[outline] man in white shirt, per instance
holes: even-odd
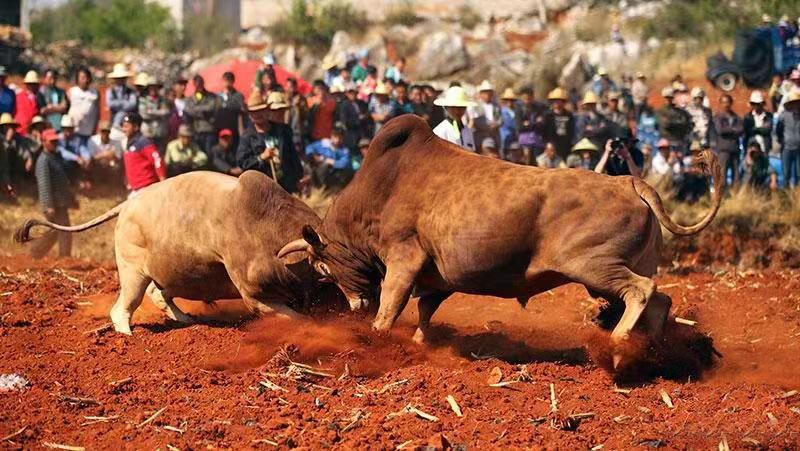
[[[83,67],[78,70],[76,77],[76,81],[77,85],[70,88],[67,93],[69,100],[70,107],[67,113],[75,125],[75,134],[81,138],[83,144],[86,145],[90,137],[94,134],[99,118],[99,94],[97,90],[90,87],[92,80],[91,72],[87,68]]]
[[[452,86],[447,89],[443,95],[434,101],[434,105],[440,106],[444,108],[446,113],[446,118],[433,129],[434,134],[441,138],[460,146],[468,151],[475,152],[476,148],[472,129],[465,125],[462,120],[467,108],[475,104],[469,98],[464,90],[459,86]]]
[[[652,174],[658,177],[676,177],[680,175],[682,171],[682,161],[675,151],[671,147],[668,140],[661,138],[657,144],[657,151],[652,160],[651,171]]]

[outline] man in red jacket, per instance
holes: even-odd
[[[130,191],[129,198],[136,196],[141,189],[166,178],[166,169],[154,143],[140,133],[140,127],[142,123],[142,117],[137,113],[128,113],[123,117],[122,130],[126,137],[127,143],[124,154],[124,163],[128,187]]]

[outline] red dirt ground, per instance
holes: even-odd
[[[583,346],[598,334],[591,320],[599,308],[580,286],[567,286],[533,298],[524,311],[515,301],[459,295],[448,300],[434,318],[438,333],[431,347],[419,347],[410,342],[415,314],[413,301],[391,334],[378,335],[370,331],[366,320],[347,316],[295,323],[264,319],[242,319],[243,310],[237,301],[222,301],[213,306],[187,301],[179,303],[206,322],[186,327],[170,322],[147,300],[135,315],[132,338],[109,331],[87,332],[107,324],[107,312],[119,289],[113,266],[70,260],[36,262],[21,256],[0,258],[0,374],[19,373],[32,383],[24,391],[0,393],[0,448],[39,448],[46,442],[95,449],[327,448],[368,449],[443,447],[443,436],[455,448],[513,449],[517,448],[588,449],[602,445],[607,449],[662,447],[688,449],[715,449],[723,440],[732,448],[797,449],[800,443],[800,364],[800,270],[674,274],[664,271],[656,281],[673,298],[675,315],[698,321],[696,328],[710,334],[722,358],[699,378],[672,380],[657,378],[620,389],[605,371],[587,359]],[[304,363],[333,377],[303,374],[289,360]],[[490,374],[500,371],[500,381],[521,380],[505,387],[489,387]],[[408,404],[439,419],[431,422],[413,413],[400,414]],[[445,400],[451,394],[464,413],[459,418]],[[551,409],[551,385],[558,410]]]

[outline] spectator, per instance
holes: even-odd
[[[461,86],[451,86],[438,98],[434,101],[434,105],[445,108],[446,118],[433,129],[433,133],[441,138],[457,145],[469,151],[475,152],[477,150],[475,144],[473,132],[470,127],[463,124],[463,119],[468,107],[473,106],[474,102],[471,101]]]
[[[302,174],[302,167],[293,143],[292,132],[288,125],[274,123],[269,120],[269,114],[268,105],[255,98],[248,99],[248,110],[251,124],[242,136],[236,152],[237,165],[244,171],[252,169],[257,170],[275,179],[285,189],[289,192],[296,192],[298,182]]]
[[[778,112],[784,92],[783,91],[784,82],[783,74],[777,73],[773,75],[772,82],[769,89],[768,94],[771,106],[772,111]]]
[[[675,182],[682,172],[682,160],[674,148],[670,144],[668,140],[661,138],[657,144],[657,153],[652,157],[651,168],[651,174],[661,178],[667,177]]]
[[[211,148],[216,142],[215,118],[219,104],[217,96],[209,91],[205,90],[204,79],[199,74],[194,76],[192,80],[194,84],[195,90],[194,94],[187,100],[185,112],[191,125],[195,135],[195,140],[203,152],[209,152]]]
[[[45,217],[48,221],[65,226],[70,225],[68,209],[77,205],[65,170],[57,153],[58,133],[53,129],[49,129],[42,132],[43,151],[36,161],[35,173],[37,182],[39,200]],[[57,240],[59,244],[59,257],[69,257],[71,253],[71,235],[67,232],[51,230],[35,242],[31,250],[32,255],[37,258],[43,257],[53,246]]]
[[[608,103],[606,108],[602,114],[606,117],[610,124],[610,134],[615,137],[626,135],[630,130],[628,123],[628,115],[621,111],[619,107],[621,96],[619,92],[613,91],[608,93],[607,98]]]
[[[703,102],[705,97],[705,92],[699,87],[694,87],[691,92],[691,103],[685,108],[691,118],[693,126],[691,136],[691,140],[695,140],[702,144],[711,143],[711,136],[713,125],[713,117],[711,109],[704,106]]]
[[[235,89],[235,75],[231,72],[225,72],[222,77],[224,85],[223,89],[219,95],[219,106],[216,117],[215,124],[218,130],[222,130],[226,129],[231,133],[230,137],[234,150],[238,144],[239,137],[244,130],[245,100],[243,94]]]
[[[127,114],[121,119],[122,129],[127,142],[123,155],[124,165],[128,188],[130,192],[128,198],[134,198],[141,189],[166,178],[166,169],[162,163],[161,157],[154,143],[148,138],[141,134],[140,129],[143,121],[140,115],[136,112]]]
[[[287,122],[287,114],[289,105],[286,101],[284,93],[279,91],[272,91],[267,100],[267,104],[269,113],[268,117],[271,122],[285,125]]]
[[[545,113],[542,137],[546,142],[550,142],[555,146],[556,152],[559,156],[564,155],[568,155],[573,144],[575,133],[575,120],[573,114],[565,109],[565,104],[567,99],[566,92],[560,88],[556,88],[548,94],[548,99],[551,103],[551,110]]]
[[[311,159],[313,171],[312,181],[316,186],[320,186],[338,188],[344,186],[352,173],[350,158],[350,154],[347,148],[344,144],[344,130],[337,127],[332,132],[331,138],[317,141],[310,144],[306,147],[306,155]]]
[[[357,87],[355,81],[352,79],[350,71],[345,67],[342,67],[338,76],[334,78],[331,86],[331,90],[336,89],[341,92],[344,92],[348,89]]]
[[[186,121],[185,109],[186,101],[185,92],[187,84],[187,80],[181,76],[173,83],[171,89],[166,92],[165,99],[170,110],[170,114],[167,120],[167,124],[166,141],[168,142],[176,138],[179,126]]]
[[[748,143],[746,154],[742,162],[740,170],[742,174],[742,183],[746,186],[761,190],[767,189],[776,190],[778,186],[777,181],[777,173],[770,164],[767,155],[763,152],[757,139],[753,138]]]
[[[734,185],[738,184],[739,178],[740,154],[739,141],[744,131],[744,126],[742,118],[735,114],[732,108],[732,97],[727,94],[723,94],[720,99],[720,105],[723,110],[714,116],[714,127],[717,138],[717,152],[723,171],[723,183],[727,183],[727,175],[730,169],[733,173],[732,181]]]
[[[335,117],[336,122],[339,123],[344,130],[344,145],[349,149],[353,151],[357,149],[358,142],[364,135],[362,127],[366,117],[366,109],[357,98],[356,90],[355,87],[346,90],[344,99],[338,103]]]
[[[641,170],[642,174],[642,178],[647,178],[652,172],[652,166],[653,154],[651,145],[644,143],[641,150],[643,157],[643,162]]]
[[[381,83],[376,88],[373,94],[373,98],[368,107],[371,118],[374,124],[373,136],[378,133],[383,124],[392,117],[393,107],[389,100],[389,92],[385,84]]]
[[[396,84],[401,80],[405,79],[405,75],[404,72],[406,64],[406,59],[402,57],[396,59],[393,66],[387,69],[384,75],[384,79],[388,79]]]
[[[293,137],[293,141],[296,149],[304,149],[304,138],[306,134],[306,130],[305,125],[308,119],[309,110],[306,100],[298,91],[297,79],[293,78],[288,78],[286,85],[286,97],[289,107],[287,114],[287,124],[292,129]]]
[[[494,88],[488,80],[484,80],[478,87],[478,103],[468,110],[469,125],[473,130],[475,137],[475,141],[482,143],[484,138],[491,137],[495,142],[499,141],[499,129],[501,122],[500,107],[495,103],[494,96]]]
[[[122,153],[122,144],[117,140],[111,139],[110,134],[111,127],[109,121],[103,121],[99,124],[98,133],[91,137],[88,142],[88,152],[91,158],[93,167],[107,174],[102,175],[109,175],[108,172],[114,172],[121,167]]]
[[[661,137],[658,131],[658,126],[656,113],[653,110],[648,104],[642,106],[637,123],[636,136],[643,145],[648,145],[651,149],[656,147],[657,143]]]
[[[365,102],[369,101],[369,98],[375,90],[379,83],[379,81],[376,68],[370,67],[367,72],[367,76],[360,85],[359,90],[359,99]]]
[[[364,49],[359,52],[358,58],[358,62],[353,67],[351,72],[352,76],[352,80],[357,84],[359,84],[365,80],[367,76],[370,66],[368,63],[369,54],[368,50]]]
[[[675,105],[675,92],[673,88],[667,87],[662,90],[662,95],[665,100],[665,105],[655,113],[660,136],[667,139],[670,143],[670,145],[676,147],[682,154],[686,150],[693,126],[691,116],[684,109],[680,108]]]
[[[481,154],[494,158],[499,159],[501,158],[499,153],[497,147],[496,143],[494,139],[490,137],[483,138],[481,145]]]
[[[5,66],[0,66],[0,114],[5,113],[11,114],[13,116],[15,113],[16,95],[12,89],[6,84],[6,79],[7,75]]]
[[[429,113],[428,124],[432,128],[439,124],[445,117],[445,113],[443,108],[439,108],[434,105],[434,102],[441,92],[431,85],[423,85],[423,101],[425,104]]]
[[[410,99],[413,114],[417,115],[427,122],[429,122],[431,118],[431,110],[433,106],[432,103],[426,103],[423,91],[423,87],[420,85],[412,85],[409,90],[409,101]]]
[[[234,135],[232,131],[228,129],[224,129],[219,132],[217,144],[211,149],[210,158],[211,168],[222,173],[238,177],[244,171],[237,165],[236,156],[236,150],[233,146],[233,139]]]
[[[38,74],[32,70],[27,72],[23,80],[25,87],[16,94],[15,103],[15,114],[14,119],[19,125],[19,133],[26,137],[28,133],[28,128],[34,116],[39,115],[40,109],[45,106],[45,100],[39,90],[39,79]]]
[[[518,141],[517,130],[517,112],[515,107],[516,97],[512,88],[505,89],[500,98],[500,125],[499,129],[500,145],[500,151],[503,158],[505,158],[505,151],[510,143]]]
[[[522,148],[518,142],[511,142],[506,150],[505,155],[505,159],[510,162],[518,164],[522,164],[526,165],[529,164],[526,156],[524,153]]]
[[[559,168],[565,168],[566,166],[564,161],[557,153],[555,144],[551,142],[546,142],[543,152],[536,159],[536,164],[538,167],[550,169]]]
[[[327,85],[320,80],[316,80],[313,84],[313,92],[314,96],[311,99],[309,118],[310,123],[308,128],[311,141],[316,141],[330,137],[333,127],[333,120],[336,107],[336,102],[331,95]]]
[[[745,114],[743,119],[744,135],[744,142],[749,143],[753,138],[758,141],[760,149],[767,155],[771,152],[772,148],[773,114],[764,109],[765,100],[761,91],[756,90],[752,92],[749,100],[751,108],[749,112]]]
[[[150,139],[159,150],[163,150],[167,139],[167,122],[171,112],[166,99],[161,96],[160,92],[162,85],[155,77],[149,77],[145,81],[147,88],[146,94],[140,97],[139,104],[139,113],[143,121],[141,128],[141,133],[146,137]]]
[[[177,114],[181,119],[183,121],[186,103],[188,99],[185,94],[188,82],[186,78],[181,76],[173,83],[172,87],[172,91],[175,95],[174,103]],[[177,132],[177,125],[176,127],[176,134]]]
[[[408,96],[408,86],[405,81],[401,80],[395,85],[394,93],[395,95],[392,101],[392,117],[399,116],[405,114],[413,114],[414,110],[413,106]]]
[[[150,78],[148,74],[144,72],[139,72],[134,79],[134,84],[137,95],[140,100],[147,95],[147,87],[149,83]]]
[[[780,113],[778,119],[776,127],[776,136],[781,148],[781,164],[784,187],[797,186],[800,184],[800,90],[791,91],[791,93],[784,105],[784,111]]]
[[[91,161],[90,155],[87,146],[83,144],[83,140],[75,133],[75,127],[71,117],[65,114],[60,122],[61,130],[61,135],[58,145],[58,151],[63,161],[66,172],[73,184],[81,189],[88,189],[90,186],[85,173],[88,169]]]
[[[605,98],[609,92],[615,91],[619,91],[617,85],[611,79],[606,69],[602,67],[597,69],[597,74],[592,85],[592,91],[598,99]]]
[[[22,174],[32,171],[33,161],[32,151],[33,143],[27,138],[22,136],[16,131],[18,124],[13,118],[10,113],[2,113],[0,116],[0,189],[12,199],[16,197],[16,191],[13,186],[22,182]]]
[[[99,120],[99,94],[96,89],[91,87],[92,77],[91,73],[88,68],[83,67],[78,69],[76,76],[76,86],[71,87],[68,91],[69,105],[68,115],[76,125],[76,134],[82,141],[85,146],[94,133]]]
[[[170,142],[167,146],[165,156],[165,160],[168,176],[174,176],[200,169],[204,167],[208,161],[208,157],[192,139],[193,135],[190,125],[183,124],[179,127],[178,138]]]
[[[361,138],[358,143],[358,151],[353,155],[351,155],[352,169],[354,172],[360,169],[364,159],[367,155],[370,142],[370,138]]]
[[[521,97],[516,115],[519,141],[524,157],[525,164],[533,164],[535,155],[542,151],[544,145],[542,135],[544,131],[544,121],[548,109],[546,105],[535,100],[535,92],[531,86],[526,86],[520,91]]]
[[[279,87],[274,67],[276,63],[274,55],[270,52],[266,52],[262,59],[262,63],[256,73],[255,82],[255,88],[262,92],[265,101],[269,93]]]
[[[33,163],[41,150],[42,150],[42,145],[41,134],[44,130],[49,128],[49,123],[40,116],[36,115],[33,119],[29,127],[29,132],[28,137],[33,146],[31,149],[32,160],[30,162],[30,168],[26,163],[26,172],[33,172]]]
[[[566,162],[566,167],[584,169],[591,171],[595,168],[598,162],[598,147],[587,138],[584,138],[574,145],[572,151]]]
[[[631,91],[634,107],[634,117],[638,118],[641,113],[642,108],[647,104],[650,91],[650,89],[647,83],[647,78],[642,72],[638,72],[635,79],[632,84]]]
[[[39,114],[49,121],[54,129],[60,133],[60,125],[62,116],[68,112],[68,104],[65,91],[57,86],[58,71],[49,68],[44,75],[44,83],[40,90],[45,101],[45,105],[40,110]]]
[[[675,95],[675,104],[680,108],[685,110],[690,102],[690,92],[687,85],[681,81],[677,81],[673,83],[673,87]]]
[[[642,153],[625,138],[617,140],[609,139],[606,143],[604,152],[597,165],[594,170],[598,173],[605,173],[612,176],[629,175],[636,177],[641,177],[641,171],[640,166],[644,160]]]
[[[106,76],[112,80],[112,84],[106,90],[106,105],[110,113],[112,130],[111,133],[112,138],[122,140],[126,136],[122,130],[122,121],[128,114],[137,112],[138,102],[138,97],[135,91],[126,84],[128,79],[131,75],[122,63],[114,64],[113,71]]]
[[[609,139],[615,136],[612,131],[612,125],[604,115],[597,111],[598,97],[591,91],[587,91],[581,103],[581,107],[582,111],[576,115],[575,124],[576,129],[575,138],[579,140],[583,138],[588,138],[599,148]],[[563,159],[567,155],[562,155]]]

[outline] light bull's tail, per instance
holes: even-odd
[[[722,169],[715,154],[709,150],[704,150],[694,156],[694,163],[703,170],[706,175],[713,178],[712,209],[703,219],[693,226],[683,226],[675,223],[667,213],[664,208],[661,198],[655,189],[639,178],[633,178],[633,184],[637,193],[649,206],[661,224],[671,232],[678,235],[691,235],[699,232],[709,225],[716,215],[720,207],[723,187],[723,176]]]
[[[123,202],[105,213],[85,223],[74,226],[65,226],[53,223],[47,220],[29,219],[14,232],[14,240],[19,243],[27,242],[31,240],[30,231],[34,226],[44,226],[53,229],[66,232],[80,232],[94,227],[110,220],[118,216],[126,202]]]

